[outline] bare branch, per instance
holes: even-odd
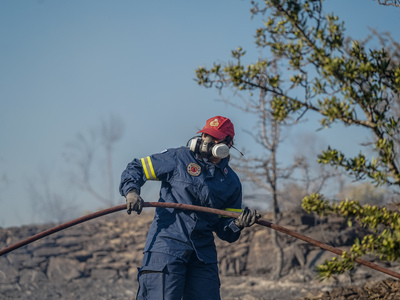
[[[378,0],[378,3],[381,5],[387,6],[391,6],[400,7],[400,0]]]
[[[84,133],[78,133],[74,141],[68,143],[65,158],[75,169],[71,177],[72,182],[81,189],[85,191],[104,204],[108,206],[115,204],[115,191],[113,173],[113,153],[116,143],[122,138],[124,130],[124,124],[122,120],[114,115],[110,115],[107,119],[102,119],[98,127],[93,128]],[[107,184],[105,185],[98,182],[98,178],[94,175],[95,167],[100,167],[101,173],[100,179],[107,180]],[[98,157],[103,151],[105,158]]]

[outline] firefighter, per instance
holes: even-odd
[[[204,300],[220,299],[220,283],[217,262],[217,255],[213,232],[221,239],[231,243],[238,239],[243,228],[253,225],[260,216],[256,211],[246,207],[242,210],[242,187],[237,175],[228,164],[230,149],[233,145],[234,127],[230,119],[220,116],[208,119],[203,129],[198,132],[201,136],[193,138],[186,147],[173,148],[139,159],[134,159],[121,174],[120,193],[126,198],[128,215],[135,210],[139,215],[143,207],[143,200],[140,195],[141,188],[147,180],[157,180],[161,182],[159,202],[180,203],[208,207],[230,211],[241,212],[237,218],[220,217],[214,214],[167,208],[156,208],[153,222],[149,230],[144,250],[142,266],[138,271],[139,288],[136,299],[168,299],[175,300],[179,299]]]

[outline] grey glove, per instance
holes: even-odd
[[[257,219],[261,218],[261,216],[256,210],[252,210],[247,207],[246,206],[235,220],[234,222],[237,227],[241,229],[242,229],[245,227],[249,227],[253,225],[256,221]]]
[[[126,196],[127,208],[127,213],[130,214],[131,214],[132,211],[136,211],[138,215],[139,214],[140,214],[143,208],[143,204],[144,202],[143,200],[138,193],[136,189],[132,189]]]

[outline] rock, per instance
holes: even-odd
[[[37,249],[34,250],[34,255],[38,257],[43,257],[58,256],[62,255],[67,254],[71,251],[73,251],[74,250],[69,247],[62,247],[55,245],[53,245],[49,247],[41,247]]]
[[[71,259],[66,258],[54,257],[50,257],[47,272],[47,276],[50,281],[57,282],[67,282],[72,280],[81,276],[81,272],[79,271],[80,267],[79,261]]]
[[[76,251],[68,253],[68,257],[75,259],[76,259],[80,262],[85,262],[89,259],[93,257],[93,253],[87,250],[80,250]]]
[[[18,270],[14,265],[11,265],[9,261],[4,257],[0,257],[0,284],[4,283],[11,284],[18,282],[19,271]]]
[[[67,247],[75,247],[82,248],[82,245],[80,240],[75,237],[77,236],[64,236],[59,238],[55,241],[58,246]]]
[[[108,281],[116,277],[117,275],[117,271],[113,269],[101,268],[97,269],[92,269],[91,272],[90,277],[94,279],[99,279],[102,281]]]
[[[34,268],[41,265],[46,264],[47,266],[48,257],[43,256],[41,257],[32,257],[28,258],[25,260],[21,261],[21,263],[20,267],[25,268]]]
[[[254,275],[259,274],[272,274],[275,267],[276,257],[276,249],[273,247],[271,238],[270,229],[260,227],[254,233],[252,241],[252,245],[249,250],[247,265],[250,274]]]
[[[43,272],[31,269],[22,269],[20,272],[21,276],[19,280],[19,283],[23,288],[28,289],[33,289],[31,288],[37,289],[46,284],[48,280],[47,276],[43,273]]]
[[[13,252],[11,252],[7,255],[7,259],[10,264],[16,266],[16,265],[20,265],[25,262],[30,261],[32,257],[30,254],[25,253],[21,254],[17,254]]]

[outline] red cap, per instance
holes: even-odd
[[[217,139],[223,139],[228,135],[234,138],[235,133],[234,131],[234,127],[231,121],[227,118],[220,116],[216,116],[212,118],[211,118],[206,121],[206,125],[204,126],[202,130],[201,130],[196,133],[205,133],[212,136]]]

